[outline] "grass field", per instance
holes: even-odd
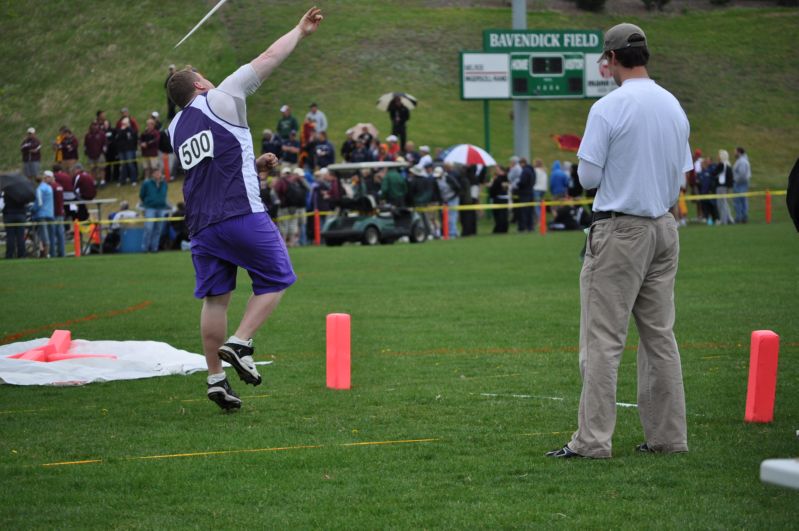
[[[799,317],[796,233],[780,207],[773,223],[728,227],[691,226],[681,230],[681,261],[676,290],[678,339],[683,359],[691,452],[679,456],[636,455],[634,448],[643,438],[635,408],[619,408],[612,461],[549,461],[542,453],[566,442],[575,426],[580,387],[577,359],[581,233],[492,236],[416,245],[294,249],[291,256],[300,279],[256,339],[258,360],[273,360],[261,388],[234,385],[246,402],[238,414],[224,415],[204,397],[204,374],[63,388],[0,386],[0,525],[3,529],[276,528],[478,528],[552,527],[575,528],[796,528],[799,492],[763,485],[758,478],[759,463],[766,458],[799,456]],[[0,262],[1,337],[48,337],[53,325],[71,320],[72,337],[91,339],[152,339],[199,352],[198,302],[192,299],[193,275],[188,253],[170,253]],[[750,334],[755,329],[771,329],[782,336],[775,421],[762,426],[743,423]],[[353,317],[353,390],[326,390],[324,315],[348,311]],[[620,370],[618,402],[636,402],[634,326]],[[240,315],[248,293],[248,277],[241,275],[230,316]],[[43,464],[83,460],[101,462],[47,467]]]
[[[297,21],[305,6],[293,0],[238,0],[228,3],[201,30],[175,51],[174,44],[205,14],[211,3],[185,0],[120,2],[108,7],[91,0],[39,0],[35,3],[0,0],[0,71],[7,73],[0,85],[0,112],[4,126],[0,141],[0,169],[19,165],[19,145],[27,127],[34,126],[45,143],[45,161],[53,155],[48,146],[62,123],[72,126],[81,141],[97,109],[105,109],[113,121],[125,105],[140,121],[154,109],[166,114],[163,85],[169,63],[194,65],[216,82],[256,55]],[[458,51],[482,49],[482,29],[511,27],[511,9],[497,2],[437,1],[330,0],[319,3],[327,16],[321,30],[298,49],[248,102],[249,121],[256,138],[262,129],[275,126],[282,103],[289,103],[300,120],[313,100],[329,116],[331,140],[340,147],[346,129],[361,121],[374,122],[385,136],[388,125],[387,114],[374,108],[378,95],[395,89],[410,92],[421,101],[408,124],[409,137],[419,145],[444,146],[463,142],[484,143],[482,102],[460,100]],[[692,124],[691,144],[708,154],[742,145],[749,149],[756,188],[785,188],[785,177],[796,159],[795,139],[799,137],[799,99],[794,95],[799,82],[799,56],[795,48],[799,10],[787,8],[738,8],[625,15],[531,9],[527,21],[529,29],[567,28],[604,29],[627,18],[646,29],[653,53],[650,69],[652,76],[680,99]],[[550,136],[565,133],[582,134],[591,100],[549,100],[530,103],[531,153],[548,163],[575,155],[558,149]],[[512,154],[511,102],[491,102],[490,118],[491,152],[503,162]]]

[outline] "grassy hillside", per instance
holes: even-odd
[[[115,3],[112,8],[87,0],[68,2],[42,0],[35,3],[0,2],[0,63],[3,73],[0,113],[4,125],[0,143],[0,168],[18,165],[18,145],[28,125],[36,127],[44,141],[52,140],[60,124],[70,124],[81,138],[96,109],[107,109],[112,120],[125,105],[140,119],[154,109],[165,112],[163,84],[168,63],[196,65],[211,79],[219,81],[238,65],[251,59],[296,22],[305,6],[292,1],[237,0],[229,3],[177,51],[172,47],[214,3],[188,1]],[[327,17],[320,32],[304,43],[248,103],[251,126],[257,137],[262,128],[275,126],[281,103],[291,104],[301,119],[311,101],[317,101],[330,119],[332,140],[339,145],[345,129],[359,121],[371,121],[386,133],[388,118],[374,107],[376,97],[389,90],[405,90],[422,101],[409,122],[409,138],[438,147],[460,142],[484,143],[482,103],[459,100],[458,51],[481,49],[483,28],[510,27],[510,8],[459,8],[460,2],[384,2],[353,0],[319,2]],[[679,97],[692,121],[692,145],[708,153],[742,144],[750,149],[756,187],[781,188],[797,154],[799,101],[794,92],[799,83],[799,56],[795,48],[799,11],[792,9],[733,9],[652,15],[630,19],[646,29],[653,52],[650,74]],[[548,162],[575,155],[559,151],[551,139],[551,134],[581,133],[591,100],[530,102],[532,153]],[[598,15],[579,12],[529,11],[529,28],[605,28],[623,19],[620,15]],[[500,160],[512,155],[511,102],[491,102],[491,150]]]

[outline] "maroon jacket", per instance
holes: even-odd
[[[62,152],[63,156],[63,160],[76,160],[79,158],[78,153],[79,143],[77,139],[74,135],[63,139],[60,145]]]
[[[26,136],[22,143],[20,148],[21,150],[23,162],[41,161],[41,150],[36,148],[41,148],[41,143],[36,136]]]
[[[59,171],[54,173],[55,182],[62,187],[62,192],[65,200],[71,200],[75,199],[74,188],[74,183],[72,177],[67,173],[63,171]]]
[[[160,154],[158,148],[159,146],[160,132],[156,129],[149,131],[145,129],[140,136],[141,153],[143,157],[156,157]]]
[[[62,185],[57,181],[49,184],[53,188],[54,208],[54,216],[59,216],[63,217],[65,215],[64,206],[64,191]]]
[[[84,138],[84,149],[88,158],[96,160],[105,152],[106,142],[106,136],[105,132],[93,123],[89,131]]]

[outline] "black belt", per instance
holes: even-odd
[[[592,223],[602,220],[611,218],[616,217],[629,215],[623,212],[607,211],[594,211],[592,214]]]

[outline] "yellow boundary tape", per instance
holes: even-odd
[[[589,205],[593,203],[593,198],[586,199],[548,200],[532,202],[492,204],[486,203],[471,205],[462,205],[446,208],[457,211],[480,210],[511,209],[524,207],[551,206]],[[778,190],[776,191],[759,191],[739,193],[691,195],[684,196],[686,201],[698,201],[711,199],[745,197],[763,197],[769,194],[773,196],[783,196],[787,194],[787,190]],[[185,217],[175,217],[143,218],[135,218],[119,220],[89,220],[77,223],[81,226],[95,224],[103,225],[118,224],[139,224],[147,222],[174,221],[181,221]],[[46,221],[0,224],[0,228],[11,227],[33,227],[43,225],[74,223],[66,219],[62,221]],[[281,216],[274,218],[277,222],[293,219],[307,218],[315,215],[315,211],[302,211],[292,215]],[[444,205],[433,205],[413,209],[418,212],[434,212],[443,210]],[[323,216],[333,215],[336,211],[320,211],[318,215]]]
[[[124,461],[158,460],[191,457],[201,457],[250,453],[259,453],[311,449],[319,449],[329,447],[360,447],[426,443],[439,441],[439,438],[423,438],[419,439],[375,441],[318,445],[302,445],[279,447],[207,451],[142,456],[126,457],[120,459]],[[89,460],[66,461],[46,463],[39,466],[46,467],[67,466],[89,464],[100,464],[106,462],[106,459],[87,459]]]

